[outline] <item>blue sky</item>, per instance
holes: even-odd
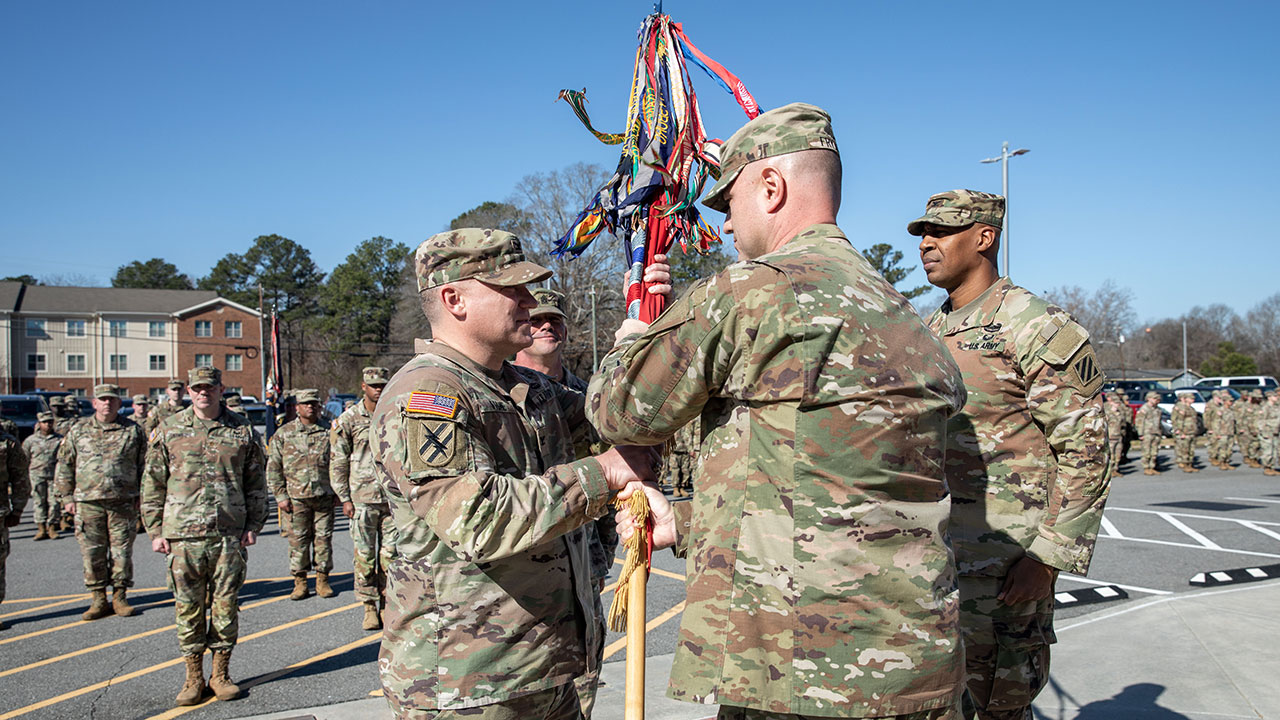
[[[243,252],[259,234],[278,233],[304,244],[327,271],[363,239],[380,234],[413,246],[474,205],[509,196],[520,177],[582,161],[614,166],[618,151],[597,143],[554,96],[561,87],[587,87],[596,126],[610,131],[622,127],[637,25],[652,2],[260,2],[177,3],[157,2],[9,2],[0,7],[0,93],[0,234],[5,274],[84,274],[106,281],[121,263],[158,256],[199,277],[227,252]],[[1223,302],[1242,312],[1277,290],[1277,258],[1273,188],[1280,160],[1279,2],[1082,3],[722,2],[667,0],[665,7],[701,49],[741,77],[765,109],[802,99],[831,111],[846,170],[841,224],[858,247],[888,241],[915,259],[915,242],[904,230],[931,193],[960,186],[1000,192],[1000,166],[979,164],[1007,141],[1032,152],[1011,162],[1010,234],[1014,280],[1034,290],[1114,281],[1132,290],[1141,319],[1175,316],[1195,305]],[[710,134],[726,138],[746,119],[732,98],[699,73],[695,81]]]

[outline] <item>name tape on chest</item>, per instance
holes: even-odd
[[[452,419],[456,416],[459,401],[457,397],[436,393],[420,391],[412,391],[405,409],[406,414],[428,415]]]

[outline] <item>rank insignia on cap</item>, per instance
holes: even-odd
[[[419,391],[413,391],[405,408],[405,413],[432,415],[451,419],[456,415],[458,404],[458,398],[451,396],[435,393]]]

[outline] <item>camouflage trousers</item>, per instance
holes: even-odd
[[[1211,440],[1211,459],[1216,462],[1223,463],[1229,462],[1233,454],[1233,435],[1215,434]]]
[[[1153,433],[1141,437],[1141,448],[1143,465],[1144,469],[1156,470],[1157,466],[1160,436]]]
[[[174,595],[179,644],[183,654],[202,654],[206,648],[213,650],[231,650],[238,640],[238,593],[245,580],[247,554],[237,537],[215,537],[188,540],[170,540],[171,552],[167,557],[169,582]]]
[[[317,498],[290,498],[293,507],[289,539],[291,575],[304,578],[313,568],[313,550],[314,554],[314,568],[316,572],[327,573],[333,569],[332,552],[332,539],[335,516],[334,498],[330,495]]]
[[[1262,436],[1258,433],[1254,433],[1249,436],[1249,448],[1248,457],[1260,463],[1262,456]]]
[[[412,717],[416,720],[534,720],[583,720],[583,717],[573,683],[560,686],[492,704],[475,707],[452,710],[433,710],[405,715],[400,717]]]
[[[1237,433],[1235,437],[1236,444],[1238,445],[1239,451],[1242,457],[1242,460],[1246,461],[1253,458],[1249,451],[1252,437],[1249,433]]]
[[[356,504],[353,518],[350,526],[354,549],[353,561],[355,594],[365,602],[375,602],[381,599],[386,579],[385,571],[394,556],[395,542],[395,527],[387,504]]]
[[[1260,439],[1261,450],[1260,451],[1260,461],[1264,468],[1275,468],[1280,459],[1280,439],[1275,435],[1262,435]]]
[[[61,506],[53,494],[53,476],[45,478],[32,478],[32,494],[31,498],[33,502],[34,516],[33,520],[37,525],[58,523],[61,518]]]
[[[108,584],[117,589],[130,588],[133,584],[132,552],[136,534],[137,512],[133,500],[114,500],[110,501],[82,501],[76,503],[75,524],[75,533],[81,547],[83,561],[85,587],[91,590],[104,589]]]
[[[803,720],[812,717],[816,720],[820,717],[824,720],[832,720],[829,716],[809,716],[793,714],[771,712],[750,708],[721,705],[717,714],[717,720]],[[960,720],[960,707],[947,706],[919,712],[887,716],[864,716],[863,720],[871,720],[875,718],[879,720]]]
[[[668,456],[664,465],[663,482],[671,486],[674,496],[689,496],[692,492],[692,484],[695,461],[695,456],[689,453],[681,452],[672,452]]]
[[[7,559],[10,549],[9,528],[4,525],[3,520],[3,516],[0,516],[0,603],[2,603],[5,597],[6,579],[6,565]]]
[[[959,576],[961,629],[965,649],[966,691],[964,698],[964,717],[984,720],[1031,720],[1031,703],[1049,680],[1050,645],[1057,641],[1052,626],[1054,599],[1052,593],[1042,600],[1007,606],[996,600],[1004,581],[1004,577]]]
[[[1194,462],[1194,453],[1195,439],[1192,435],[1191,437],[1175,437],[1175,452],[1176,462],[1179,466],[1186,465],[1192,465]]]
[[[1114,476],[1118,474],[1118,470],[1123,459],[1122,455],[1123,443],[1121,439],[1111,439],[1109,442],[1109,449],[1110,467],[1111,475]]]
[[[596,635],[597,639],[596,648],[588,648],[588,653],[595,655],[595,667],[574,678],[573,684],[578,696],[583,718],[591,718],[598,688],[600,672],[603,660],[604,648],[604,642],[608,632],[607,623],[607,618],[599,592],[594,592],[595,617],[599,619],[599,631]]]

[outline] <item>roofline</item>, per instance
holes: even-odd
[[[218,296],[209,300],[187,308],[175,311],[172,314],[176,317],[201,309],[212,304],[221,302],[260,318],[262,317],[262,313],[242,305],[222,296]]]

